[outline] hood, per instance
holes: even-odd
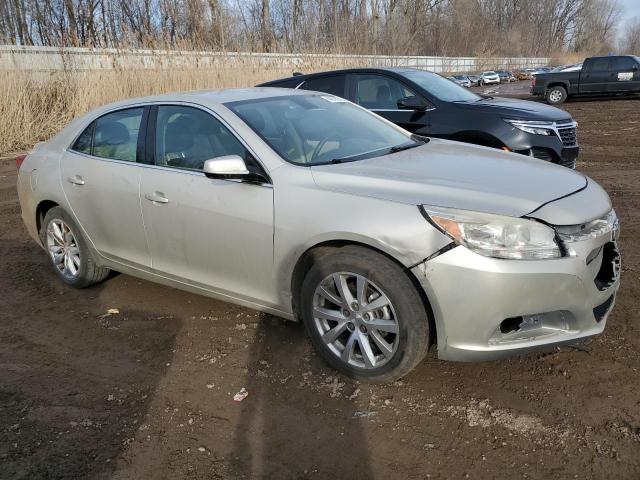
[[[536,102],[524,100],[495,97],[488,99],[483,99],[478,101],[464,102],[455,102],[455,105],[466,110],[497,114],[506,118],[529,120],[554,121],[565,120],[571,119],[571,115],[567,112],[555,107]]]
[[[384,156],[341,164],[314,166],[311,170],[316,184],[323,189],[417,205],[422,204],[471,210],[517,217],[523,216],[556,199],[569,195],[586,187],[588,181],[584,176],[569,169],[521,155],[494,149],[438,139],[433,139],[423,146]]]

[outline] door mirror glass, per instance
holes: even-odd
[[[204,163],[203,171],[207,177],[211,178],[234,179],[240,179],[247,178],[250,174],[245,162],[239,155],[228,155],[206,160]]]
[[[404,110],[410,110],[423,111],[427,110],[428,106],[422,99],[416,96],[410,96],[399,99],[397,102],[397,108]]]

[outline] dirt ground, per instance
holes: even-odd
[[[63,287],[48,266],[44,253],[28,238],[20,219],[15,187],[16,176],[14,160],[0,161],[0,479],[80,478],[115,479],[178,478],[365,479],[488,478],[640,478],[640,327],[637,314],[640,284],[640,228],[640,98],[572,102],[563,106],[577,118],[582,151],[577,167],[606,186],[622,222],[623,282],[616,305],[603,335],[579,347],[480,364],[445,363],[432,355],[407,377],[393,385],[375,386],[353,383],[337,375],[314,355],[299,325],[231,305],[118,274],[95,288],[79,291]],[[232,398],[243,386],[249,394],[238,404]]]

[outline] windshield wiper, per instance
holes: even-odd
[[[396,153],[402,151],[420,146],[424,144],[426,142],[414,140],[414,142],[412,143],[406,143],[394,146],[389,149],[389,153]]]

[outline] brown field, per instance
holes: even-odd
[[[21,222],[15,188],[16,174],[13,159],[0,163],[0,479],[96,478],[100,479],[213,478],[327,479],[526,478],[542,479],[597,478],[640,479],[640,325],[637,312],[640,290],[640,170],[640,98],[572,102],[563,106],[577,118],[582,149],[578,168],[603,184],[610,194],[622,223],[621,246],[623,257],[622,288],[604,334],[579,347],[479,364],[444,363],[432,355],[401,382],[384,386],[358,385],[337,375],[313,354],[300,325],[119,274],[94,288],[78,291],[64,287],[50,270],[44,253],[27,236]],[[140,83],[73,102],[77,110],[123,95],[147,93]],[[250,394],[241,404],[233,401],[232,396],[244,386]],[[197,88],[209,80],[199,77],[184,87]],[[70,114],[62,108],[56,114],[60,123]],[[119,314],[104,316],[109,308],[119,308]],[[88,96],[88,89],[79,84],[78,91]],[[22,145],[34,139],[25,134]]]

